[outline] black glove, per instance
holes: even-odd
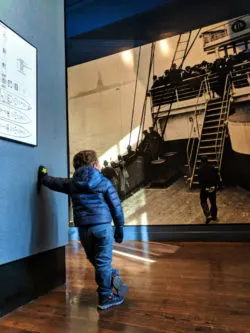
[[[38,171],[38,179],[37,186],[38,190],[40,189],[42,182],[43,179],[46,175],[47,177],[48,172],[47,174],[47,169],[43,166],[39,166]]]
[[[114,237],[116,242],[118,243],[122,243],[124,235],[123,231],[123,227],[119,226],[116,226],[115,228],[115,232]]]
[[[46,167],[42,166],[39,166],[38,173],[38,175],[39,179],[43,179],[48,173]]]

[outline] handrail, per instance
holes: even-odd
[[[247,74],[248,76],[250,72],[250,71],[248,72],[244,72],[244,74],[246,77],[242,77],[242,74],[241,76],[240,74],[241,77],[237,78],[234,77],[233,80],[234,84],[236,82],[238,82],[246,80]]]
[[[203,90],[208,93],[210,97],[210,84],[209,79],[205,78],[202,82],[199,93],[195,110],[195,121],[193,121],[187,146],[187,159],[189,171],[189,186],[191,187],[195,175],[195,171],[198,157],[198,151],[199,151],[201,135],[202,131],[199,132],[198,116],[197,112],[201,91]],[[215,143],[215,148],[216,156],[219,170],[220,172],[221,167],[223,150],[222,150],[225,140],[225,128],[223,128],[222,135],[219,136],[220,132],[220,128],[223,118],[223,114],[225,111],[228,119],[230,107],[231,78],[231,74],[227,74],[226,80],[224,89],[222,102],[220,112],[220,116],[218,126],[218,130]],[[198,133],[198,146],[194,150],[194,145],[195,139],[192,134],[193,134],[193,130],[195,123],[197,128]],[[206,116],[207,104],[207,99],[206,103],[204,115],[204,120]],[[222,141],[219,146],[219,138]],[[194,153],[195,155],[195,159],[193,162]],[[203,124],[204,127],[204,121]]]
[[[191,90],[188,92],[184,92],[178,93],[178,90],[176,89],[172,89],[162,97],[162,94],[160,93],[156,95],[152,96],[153,102],[153,106],[155,109],[156,107],[159,114],[160,112],[160,110],[158,110],[160,104],[160,106],[161,106],[181,101],[186,100],[192,99],[198,97],[198,95],[199,89]]]
[[[200,104],[199,102],[200,98],[204,96],[204,92],[205,93],[209,92],[207,91],[208,85],[207,87],[206,77],[205,77],[200,86],[199,93],[195,109],[195,113],[194,115],[195,121],[193,120],[190,132],[190,134],[186,150],[187,160],[188,165],[189,173],[190,184],[192,184],[192,180],[194,176],[195,166],[197,157],[196,155],[195,160],[193,165],[192,167],[192,162],[194,150],[194,145],[196,137],[193,137],[192,133],[193,135],[194,124],[196,124],[198,138],[200,141],[200,136],[201,134],[199,130],[198,115],[198,107]],[[205,108],[206,110],[207,104],[207,100],[206,103]],[[191,145],[191,149],[190,151],[190,147]],[[197,149],[196,152],[197,154]]]
[[[215,150],[218,168],[220,173],[222,162],[222,158],[224,149],[223,148],[225,143],[226,131],[226,127],[224,126],[225,118],[222,118],[226,112],[226,118],[228,121],[229,112],[230,108],[230,104],[232,81],[231,73],[229,73],[226,78],[225,84],[221,106],[220,111],[220,115],[218,125],[218,129],[216,138],[215,143]],[[196,106],[195,110],[195,114],[196,124],[198,132],[198,138],[199,142],[195,150],[194,145],[195,139],[192,135],[195,121],[193,121],[187,146],[187,157],[189,172],[189,187],[191,188],[195,174],[196,167],[200,145],[202,131],[203,129],[199,133],[199,128],[197,116],[198,116],[197,112],[199,101],[199,97],[198,97]],[[210,95],[210,84],[209,79],[205,78],[202,82],[200,89],[201,89],[205,86],[204,90]],[[207,99],[206,103],[204,115],[204,120],[205,120],[207,108]],[[222,125],[222,120],[224,127],[220,131],[220,126]],[[195,155],[195,159],[193,162],[194,153]],[[219,140],[221,141],[219,145]],[[189,149],[191,145],[191,150]],[[201,90],[199,94],[200,96]],[[204,127],[204,121],[203,124]]]
[[[193,81],[191,80],[199,78],[203,78],[207,75],[205,74],[200,74],[202,75],[193,76],[182,80],[181,86],[182,85],[184,85],[189,83],[189,81]],[[150,91],[151,91],[155,90],[161,87],[164,88],[167,86],[164,84],[161,85],[150,89]],[[170,83],[169,84],[170,86]]]
[[[226,108],[226,121],[228,121],[231,104],[231,100],[232,82],[232,77],[230,72],[228,75],[228,85],[227,90],[225,85],[225,91],[226,105],[225,110]],[[224,148],[225,141],[226,135],[226,126],[225,121],[224,119],[224,124],[222,138],[222,143],[220,149],[220,157],[219,170],[221,170],[222,160]]]
[[[181,100],[185,100],[197,97],[199,89],[190,90],[189,85],[192,81],[199,79],[203,80],[204,78],[208,78],[207,84],[210,86],[206,88],[211,91],[211,85],[211,84],[216,83],[219,77],[218,73],[208,72],[208,73],[196,76],[191,77],[183,80],[182,81],[179,86],[175,87],[171,85],[171,83],[152,88],[150,91],[153,98],[153,107],[159,107],[159,104],[163,105],[164,104],[170,104],[174,102],[177,102]],[[246,81],[242,76],[247,74],[250,70],[250,61],[244,61],[239,64],[233,65],[232,78],[233,83],[238,83]]]
[[[209,75],[211,80],[212,77],[218,78],[220,76],[216,73],[208,72],[208,73],[195,76],[190,77],[183,80],[180,86],[187,84],[194,79],[201,78],[203,78]],[[233,74],[237,73],[238,72],[246,70],[244,69],[239,69],[236,67],[241,67],[243,66],[250,65],[250,61],[245,61],[238,64],[235,64],[233,67]],[[167,86],[164,84],[150,89],[150,91],[158,90],[160,88],[164,88]]]
[[[249,64],[250,66],[250,61],[246,60],[238,64],[236,64],[233,66],[234,68],[239,67],[243,66],[241,65],[245,65]]]
[[[199,139],[198,145],[196,150],[195,159],[192,171],[192,173],[190,181],[190,188],[191,188],[195,174],[196,166],[197,162],[198,154],[200,148],[201,136],[203,129],[204,125],[204,121],[203,120],[202,129],[200,133],[198,131],[198,141]],[[208,84],[207,79],[206,77],[204,81],[205,83],[205,89],[209,88],[208,89],[209,97],[210,95],[210,89],[209,91],[210,86]],[[207,108],[208,102],[206,99],[206,103],[204,111],[204,118],[205,120]],[[197,112],[195,115],[196,116],[197,128],[198,126]]]
[[[226,78],[223,96],[220,113],[220,116],[218,125],[219,127],[217,132],[215,144],[215,148],[216,156],[218,164],[219,172],[221,167],[222,161],[221,154],[222,156],[222,149],[224,141],[225,126],[224,123],[225,121],[223,117],[223,113],[229,114],[230,106],[230,100],[231,94],[230,96],[231,88],[231,74],[229,73]],[[221,127],[223,126],[222,130],[222,134],[220,136],[220,127]],[[219,135],[221,140],[220,146],[218,143],[219,139]],[[223,121],[223,124],[220,123]],[[219,146],[219,150],[218,151],[218,146]]]

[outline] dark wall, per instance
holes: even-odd
[[[67,241],[67,225],[68,217],[67,198],[60,194],[53,193],[44,190],[41,194],[37,195],[36,187],[37,167],[41,164],[45,164],[52,175],[67,176],[67,147],[66,114],[65,71],[64,13],[64,0],[37,0],[33,1],[27,0],[0,1],[0,19],[38,49],[38,146],[34,148],[0,139],[0,149],[1,153],[0,174],[0,265],[9,262],[40,252],[63,246]]]
[[[62,247],[34,255],[27,258],[23,259],[0,266],[0,317],[20,306],[31,301],[41,295],[45,294],[49,291],[65,283],[66,270],[65,263],[65,246]]]

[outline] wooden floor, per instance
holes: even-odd
[[[96,308],[96,297],[93,270],[87,261],[78,241],[67,246],[67,285],[56,290],[19,309],[11,314],[0,320],[0,333],[26,333],[30,332],[53,333],[123,332],[128,333],[175,332],[182,333],[197,332],[234,333],[246,333],[250,331],[250,244],[190,243],[152,243],[128,242],[114,247],[114,263],[120,270],[124,278],[130,286],[130,292],[125,303],[119,307],[103,312],[98,312]]]

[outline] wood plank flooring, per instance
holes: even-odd
[[[181,333],[200,332],[231,333],[250,333],[250,244],[242,243],[163,243],[127,242],[115,246],[114,257],[114,266],[120,269],[122,275],[130,287],[130,292],[124,304],[119,307],[100,312],[96,310],[97,300],[93,269],[87,261],[85,255],[78,242],[73,242],[67,248],[67,284],[40,298],[18,309],[0,320],[0,333],[56,333],[101,332],[105,333],[120,332],[131,333],[176,332]]]

